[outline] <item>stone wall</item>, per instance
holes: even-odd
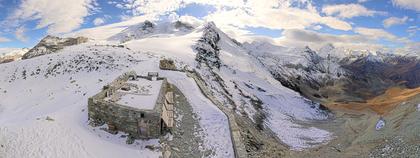
[[[89,117],[93,124],[98,125],[102,125],[106,123],[111,131],[122,131],[128,133],[135,138],[153,138],[157,137],[161,134],[160,123],[160,114],[153,110],[141,110],[105,101],[101,101],[90,98],[88,105],[89,113]],[[144,123],[150,125],[144,130],[148,132],[139,133],[139,123]]]
[[[162,86],[159,92],[158,98],[155,106],[153,110],[139,109],[134,108],[118,104],[117,103],[104,100],[107,96],[106,95],[110,93],[114,93],[118,89],[126,82],[131,75],[137,75],[133,72],[129,72],[122,75],[109,84],[110,85],[104,86],[103,90],[94,96],[88,99],[88,115],[92,125],[97,126],[102,125],[106,123],[108,126],[110,131],[122,131],[128,133],[135,138],[156,138],[160,136],[162,132],[161,126],[161,119],[162,107],[164,103],[165,99],[165,94],[168,88],[168,84],[166,78],[157,78],[163,80]]]

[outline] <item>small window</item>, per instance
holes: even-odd
[[[140,116],[142,118],[144,118],[144,113],[141,113]]]

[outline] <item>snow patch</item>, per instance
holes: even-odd
[[[381,130],[385,125],[385,120],[382,119],[384,118],[380,118],[377,122],[375,128],[377,130]]]

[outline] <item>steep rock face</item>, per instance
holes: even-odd
[[[220,36],[215,28],[215,24],[213,23],[208,23],[204,28],[203,36],[199,39],[195,46],[194,46],[197,53],[196,56],[196,61],[200,63],[205,63],[210,66],[214,66],[220,69],[221,63],[219,56],[220,47],[216,44],[220,41]]]
[[[22,56],[22,59],[28,59],[43,55],[50,54],[57,52],[57,51],[62,49],[67,46],[70,46],[79,44],[84,43],[88,41],[88,39],[84,37],[68,38],[62,38],[48,35],[40,41],[37,45]]]
[[[316,52],[308,47],[301,49],[289,49],[283,48],[266,43],[254,43],[252,44],[245,44],[245,47],[252,52],[251,53],[273,76],[275,78],[285,86],[298,92],[310,98],[314,98],[328,97],[328,94],[321,94],[318,92],[322,87],[333,86],[337,80],[342,80],[344,77],[345,71],[339,64],[339,60],[327,54],[326,57],[322,57]]]

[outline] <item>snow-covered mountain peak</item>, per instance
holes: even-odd
[[[34,47],[22,56],[22,59],[27,59],[43,55],[48,54],[54,53],[62,49],[67,46],[77,45],[88,41],[88,39],[84,37],[68,38],[62,38],[54,36],[49,35],[44,38]]]
[[[147,20],[131,26],[130,26],[118,33],[108,38],[108,40],[113,41],[118,41],[122,43],[132,40],[141,39],[149,37],[157,36],[157,35],[161,36],[164,35],[168,36],[172,34],[175,35],[180,35],[185,34],[191,32],[194,28],[193,26],[185,22],[178,21],[172,22],[161,22],[155,23]]]
[[[8,56],[18,55],[22,55],[28,51],[30,49],[26,48],[0,48],[0,58]]]
[[[14,61],[19,60],[20,60],[25,53],[28,52],[29,49],[27,48],[0,48],[0,64]]]

